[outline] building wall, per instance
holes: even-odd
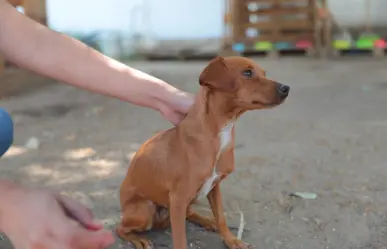
[[[64,1],[60,0],[48,0],[48,19],[49,25],[55,29],[62,31],[81,31],[85,32],[92,30],[119,30],[126,33],[132,33],[135,31],[145,32],[157,39],[198,39],[216,37],[220,37],[222,33],[223,0],[145,0],[147,8],[136,8],[136,4],[143,2],[143,0],[68,0]],[[328,0],[332,12],[339,24],[345,27],[363,27],[365,23],[364,5],[366,0]],[[372,20],[374,25],[387,27],[387,16],[383,10],[387,10],[387,0],[368,0],[372,2],[371,11]]]

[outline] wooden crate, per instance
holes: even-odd
[[[274,42],[290,42],[287,37],[293,37],[297,34],[302,33],[313,32],[315,28],[314,16],[316,7],[314,6],[315,0],[300,0],[293,2],[275,0],[257,0],[255,1],[251,1],[243,6],[245,14],[241,19],[239,24],[244,36],[235,38],[239,40],[255,38],[258,40],[261,34],[265,34],[267,41]]]
[[[24,14],[34,20],[46,26],[47,24],[46,4],[46,0],[7,0],[13,7],[17,7],[20,6],[24,8]],[[0,73],[1,73],[9,67],[9,65],[13,65],[13,64],[9,62],[2,57],[0,56]]]
[[[224,47],[231,48],[232,44],[239,43],[249,44],[264,41],[273,43],[282,42],[294,43],[305,40],[310,42],[315,46],[319,44],[317,41],[319,38],[319,22],[317,0],[227,0],[226,5],[226,11],[224,22],[226,27],[224,33],[226,37]]]

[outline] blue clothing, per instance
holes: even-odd
[[[13,142],[13,122],[11,117],[9,113],[3,109],[1,107],[0,110],[0,157],[4,155],[5,152],[9,149]]]

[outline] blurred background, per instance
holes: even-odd
[[[70,35],[81,40],[108,55],[117,58],[139,57],[139,55],[151,57],[160,56],[168,57],[204,55],[212,56],[220,52],[231,51],[250,54],[276,51],[294,53],[313,50],[316,55],[335,54],[349,50],[366,50],[370,51],[374,48],[384,48],[384,41],[387,35],[385,28],[387,21],[384,11],[387,7],[387,2],[380,0],[277,0],[254,1],[220,0],[207,1],[171,0],[166,1],[152,0],[112,0],[108,2],[103,0],[68,1],[30,0],[23,3],[19,0],[12,0],[13,4],[22,12],[56,30]]]
[[[236,125],[236,171],[222,183],[225,209],[229,223],[235,234],[240,223],[240,210],[244,214],[246,223],[243,238],[248,242],[261,248],[330,249],[357,248],[378,249],[387,248],[387,153],[387,61],[385,56],[387,33],[387,0],[122,0],[24,0],[9,0],[19,11],[54,30],[70,35],[107,55],[162,79],[183,90],[194,93],[199,89],[198,76],[210,59],[217,55],[244,55],[252,58],[267,71],[269,77],[291,86],[289,98],[284,104],[271,110],[250,112],[243,115]],[[68,86],[19,68],[0,56],[0,105],[12,114],[15,124],[15,143],[0,163],[0,175],[31,186],[43,186],[61,191],[89,205],[107,227],[113,228],[119,219],[120,213],[117,193],[131,159],[141,144],[148,138],[171,125],[155,112]],[[189,248],[224,248],[217,234],[206,232],[194,226],[188,225]],[[161,231],[150,235],[158,248],[171,248],[170,233]],[[201,203],[196,207],[205,214],[210,214],[208,203]],[[0,235],[0,248],[10,248],[8,241]],[[118,241],[114,248],[121,248],[125,243]]]

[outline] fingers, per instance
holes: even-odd
[[[193,104],[195,98],[193,94],[187,92],[183,92],[182,95],[183,99],[182,97],[181,103],[177,106],[179,107],[178,110],[179,111],[183,113],[187,113]]]
[[[187,113],[191,107],[194,102],[195,97],[194,96],[193,94],[179,90],[173,94],[175,95],[170,99],[169,100],[167,104],[168,108],[169,108],[177,112],[183,113]]]
[[[32,242],[28,245],[28,249],[104,249],[108,247],[114,243],[114,239],[111,233],[107,231],[95,231],[97,232],[88,231],[83,228],[78,228],[81,229],[77,231],[73,230],[71,237],[67,238],[60,236],[47,236],[42,239]],[[23,247],[18,247],[18,249],[23,249]]]
[[[176,126],[177,125],[183,120],[186,115],[187,114],[183,114],[179,112],[175,112],[174,111],[170,112],[167,112],[163,113],[164,117],[168,120],[174,125]]]
[[[66,217],[62,216],[64,217],[57,220],[53,219],[55,226],[51,230],[58,241],[63,241],[67,248],[72,249],[103,249],[109,246],[114,243],[114,237],[112,232],[101,229],[97,231],[89,230],[86,228],[81,226],[77,226]]]
[[[54,238],[50,237],[48,237],[41,241],[37,241],[32,243],[28,246],[28,249],[66,249],[69,247],[67,247],[63,244],[57,242]],[[20,249],[24,249],[22,246]]]
[[[98,230],[103,228],[103,224],[100,224],[94,220],[93,215],[90,209],[86,207],[82,204],[74,200],[67,196],[61,195],[57,195],[57,200],[60,205],[63,209],[65,213],[68,217],[73,219],[78,222],[83,226],[88,229],[93,230]]]
[[[53,230],[55,230],[55,236],[65,241],[69,248],[74,249],[102,249],[107,247],[114,243],[114,238],[112,232],[103,230],[103,226],[95,223],[91,211],[80,203],[66,196],[60,195],[62,196],[57,196],[57,201],[59,205],[57,208],[65,210],[65,212],[85,226],[77,226],[62,214],[57,217],[59,219],[52,219],[52,224],[56,224]],[[99,228],[98,231],[88,228],[91,226],[96,226],[97,224]]]
[[[171,113],[168,118],[168,120],[176,126],[177,125],[183,120],[184,117],[185,116],[180,113]]]
[[[103,249],[108,247],[113,244],[115,240],[113,235],[112,232],[104,230],[96,231],[90,231],[83,229],[85,228],[77,227],[72,234],[72,237],[70,245],[71,248],[88,249]]]

